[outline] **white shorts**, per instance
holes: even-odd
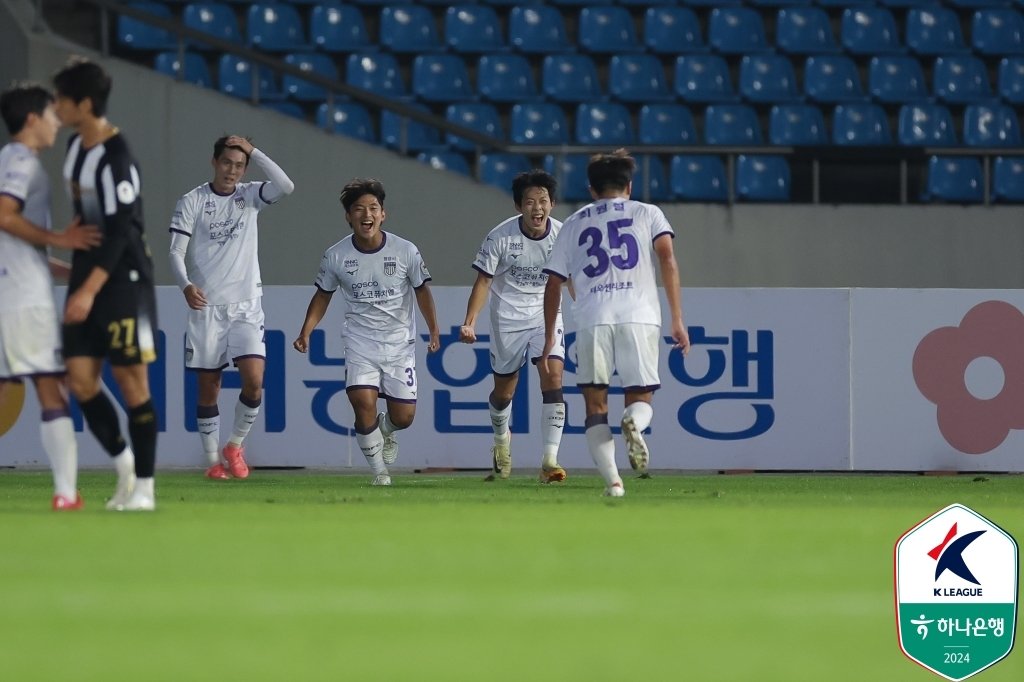
[[[228,366],[230,362],[249,357],[266,358],[264,338],[264,315],[259,297],[242,302],[222,305],[208,305],[200,310],[189,310],[185,354],[185,364],[188,369],[219,370]]]
[[[575,346],[577,354],[577,385],[582,386],[609,386],[613,375],[617,371],[622,388],[629,390],[652,391],[660,387],[658,368],[661,330],[659,326],[643,324],[618,324],[614,325],[600,325],[579,330],[576,335]]]
[[[415,343],[410,343],[404,348],[389,353],[384,351],[372,358],[350,348],[346,349],[345,363],[346,369],[346,390],[363,389],[376,389],[382,398],[407,403],[416,403],[417,393]]]
[[[510,376],[518,372],[528,358],[534,365],[539,361],[544,348],[545,338],[545,331],[543,327],[497,333],[492,328],[491,337],[490,361],[493,373],[504,376]],[[551,357],[565,359],[564,332],[560,317],[556,324],[556,344],[551,353]]]
[[[50,306],[38,306],[7,312],[0,314],[0,379],[10,379],[35,375],[60,374],[65,372],[62,350],[61,334],[55,309]]]

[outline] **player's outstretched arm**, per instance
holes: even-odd
[[[469,344],[475,343],[477,339],[475,330],[475,326],[479,313],[486,303],[492,279],[478,270],[477,275],[468,300],[466,317],[460,331],[460,341]]]
[[[0,195],[0,229],[34,246],[51,247],[74,250],[87,250],[102,243],[102,235],[95,226],[81,224],[80,218],[76,216],[64,232],[54,232],[35,225],[22,216],[20,203],[9,195]]]
[[[555,330],[558,313],[561,305],[562,287],[566,280],[560,276],[549,273],[544,294],[545,345],[542,353],[541,362],[545,372],[548,372],[548,357],[556,344]]]
[[[421,286],[414,289],[418,307],[427,325],[429,333],[430,339],[427,346],[429,352],[435,352],[440,348],[439,331],[436,316],[436,309],[433,297],[428,283],[424,282]]]
[[[295,350],[304,353],[308,352],[310,335],[325,315],[333,296],[334,291],[326,291],[318,287],[310,301],[299,335],[293,343]]]
[[[681,289],[678,268],[673,249],[672,238],[665,233],[654,240],[654,249],[659,261],[659,267],[671,317],[671,334],[676,343],[675,347],[681,349],[684,355],[688,352],[690,345],[687,329],[684,323],[681,308]]]

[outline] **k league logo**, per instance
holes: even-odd
[[[900,648],[908,658],[944,678],[956,681],[965,679],[993,665],[1008,655],[1014,643],[1018,585],[1018,547],[1012,536],[978,513],[962,505],[954,504],[934,514],[909,530],[897,541],[894,552],[896,612]]]

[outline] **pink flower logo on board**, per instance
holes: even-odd
[[[998,447],[1013,429],[1024,429],[1024,315],[1015,307],[1003,301],[986,301],[975,306],[965,315],[959,326],[938,328],[926,335],[919,344],[913,357],[913,375],[920,392],[937,407],[937,421],[940,432],[951,446],[966,454],[984,454]],[[1001,366],[1004,379],[1002,388],[997,395],[987,399],[978,398],[969,391],[966,380],[967,367],[977,358],[991,358]]]

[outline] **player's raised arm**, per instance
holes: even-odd
[[[227,147],[240,147],[256,164],[269,180],[261,186],[260,197],[268,204],[273,204],[284,196],[291,194],[294,190],[294,183],[282,168],[265,153],[252,145],[250,141],[240,136],[230,136],[226,141]]]
[[[307,353],[309,346],[309,338],[312,332],[323,318],[331,302],[334,292],[322,290],[318,285],[309,303],[303,323],[298,336],[292,346],[301,353]]]

